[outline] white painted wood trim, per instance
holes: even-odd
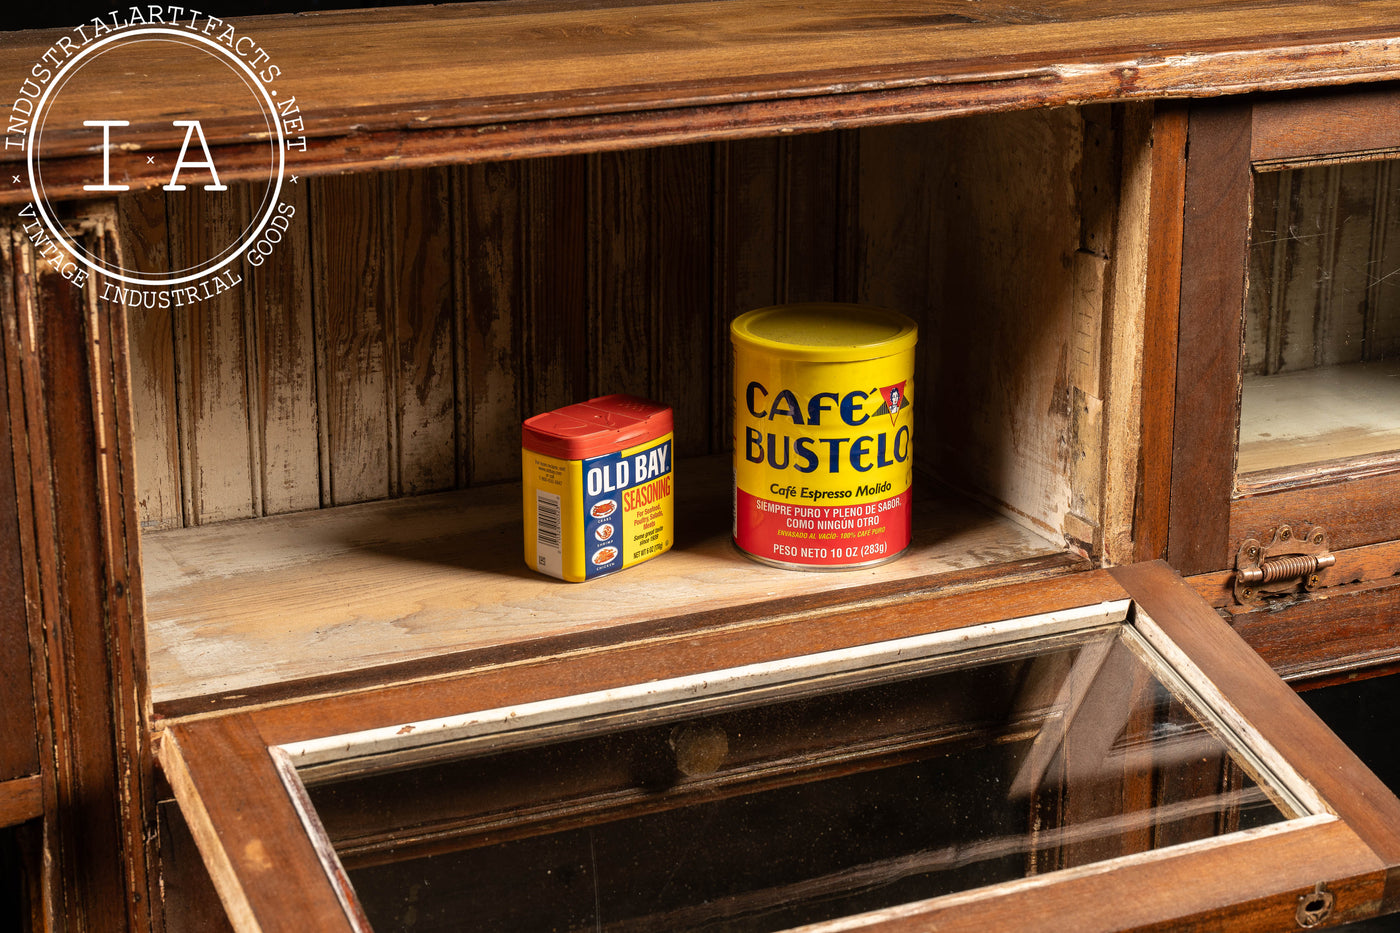
[[[356,758],[394,754],[396,766],[406,764],[400,753],[462,739],[526,729],[696,699],[726,696],[757,688],[864,670],[869,668],[927,659],[1126,621],[1130,600],[1115,600],[1087,606],[767,662],[518,705],[290,743],[280,747],[298,768]]]

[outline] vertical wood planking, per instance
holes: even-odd
[[[1317,166],[1256,175],[1253,209],[1249,290],[1245,331],[1245,372],[1268,374],[1359,362],[1370,358],[1384,273],[1378,271],[1386,260],[1390,162],[1369,162],[1349,165]]]
[[[1335,258],[1335,231],[1328,222],[1335,215],[1338,177],[1333,171],[1315,172],[1293,172],[1293,189],[1288,194],[1292,203],[1289,228],[1279,232],[1281,245],[1286,249],[1285,277],[1280,291],[1274,294],[1268,345],[1268,372],[1280,372],[1310,368],[1316,364],[1316,329],[1330,303],[1332,289],[1329,277]]]
[[[894,307],[921,319],[920,394],[932,400],[946,383],[985,409],[975,430],[966,416],[920,411],[920,465],[930,465],[930,438],[971,485],[1052,528],[1067,482],[1062,441],[1075,429],[1042,412],[1074,396],[1079,370],[1071,333],[1086,281],[1101,300],[1105,278],[1027,269],[1029,262],[1060,263],[1060,242],[1047,247],[1039,231],[1010,248],[1003,233],[1033,214],[1079,222],[1062,202],[1078,185],[1077,123],[1061,115],[1034,114],[923,125],[321,179],[289,193],[299,210],[280,252],[244,286],[248,314],[225,319],[195,308],[179,341],[179,406],[183,428],[192,521],[346,503],[516,478],[521,418],[608,391],[635,392],[674,406],[679,452],[688,455],[728,446],[731,368],[727,325],[737,313],[784,300],[857,300]],[[224,491],[239,489],[248,504],[226,508],[195,489],[211,448],[202,437],[220,437],[217,479]],[[989,366],[938,358],[949,328],[965,330]],[[1050,479],[1040,489],[996,489],[1006,471]],[[961,435],[997,430],[1009,420],[1029,423],[988,444]],[[1052,183],[1027,187],[1016,180],[1049,172]],[[959,375],[970,370],[986,385],[972,389]],[[1063,378],[1028,383],[1031,370],[1057,375]],[[209,394],[244,398],[209,405]],[[246,445],[230,423],[245,421]]]
[[[454,333],[450,176],[446,168],[399,172],[389,176],[392,181],[394,223],[390,231],[395,261],[391,276],[396,360],[393,368],[397,409],[395,449],[397,482],[392,495],[411,495],[452,488],[456,480]]]
[[[457,265],[459,272],[462,357],[465,361],[459,410],[458,480],[463,485],[506,479],[520,471],[518,435],[525,365],[518,336],[523,315],[521,176],[523,163],[476,164],[457,170],[460,195],[457,205]]]
[[[127,455],[132,446],[122,419],[130,403],[123,380],[127,369],[122,310],[97,299],[92,282],[82,292],[57,275],[23,244],[17,252],[19,283],[4,315],[9,386],[23,401],[22,455],[15,458],[22,523],[24,578],[39,681],[47,684],[46,722],[40,723],[45,810],[44,847],[45,925],[66,929],[134,930],[151,928],[153,907],[143,845],[151,787],[142,633],[133,620],[139,617],[140,571],[135,565],[135,492]],[[93,231],[84,245],[108,261],[115,258],[105,237],[106,218],[84,226]]]
[[[259,267],[244,272],[256,373],[253,409],[261,472],[262,514],[274,514],[318,507],[321,497],[313,319],[311,238],[307,191],[303,186],[285,186],[281,200],[296,210],[273,254]]]
[[[782,268],[782,294],[784,302],[832,301],[837,299],[838,270],[846,267],[838,248],[844,241],[841,231],[846,219],[840,194],[845,190],[842,168],[840,137],[833,132],[784,138],[780,143],[783,206],[780,248],[784,250]]]
[[[1400,356],[1400,170],[1395,159],[1380,163],[1377,181],[1376,208],[1370,275],[1369,316],[1366,333],[1366,360],[1380,360]]]
[[[177,387],[174,330],[176,308],[128,308],[129,353],[133,415],[135,420],[137,504],[142,526],[153,530],[180,527],[184,522],[177,409]],[[118,203],[123,263],[127,268],[155,271],[168,268],[169,247],[166,218],[166,194],[158,188],[121,198]]]
[[[716,145],[714,186],[716,207],[715,251],[716,283],[716,330],[711,339],[711,351],[716,364],[712,369],[711,408],[716,413],[711,426],[711,446],[722,451],[732,443],[732,399],[733,365],[729,325],[740,313],[778,303],[781,274],[779,244],[780,219],[779,175],[780,141],[760,138]]]
[[[1157,260],[1146,264],[1145,298],[1140,379],[1142,387],[1141,434],[1139,439],[1141,487],[1133,509],[1133,559],[1138,561],[1164,558],[1167,551],[1173,457],[1178,332],[1182,259],[1186,148],[1188,116],[1184,105],[1166,105],[1155,111],[1151,131],[1151,180],[1147,226],[1148,254]]]
[[[525,299],[525,340],[521,349],[527,362],[524,411],[516,414],[516,427],[520,418],[586,399],[589,389],[588,368],[598,358],[589,356],[589,299],[590,239],[588,235],[588,157],[572,156],[527,162],[522,168],[524,191],[522,223],[526,232],[523,288]],[[516,432],[508,449],[517,460],[511,476],[518,476],[519,436]]]
[[[937,172],[929,170],[939,143],[941,126],[929,124],[866,129],[859,133],[860,162],[856,198],[856,300],[904,313],[919,321],[929,321],[931,278],[928,273],[929,260],[942,252],[941,231],[934,231]],[[925,330],[920,339],[924,344],[934,337]]]
[[[652,190],[650,228],[653,232],[649,263],[654,266],[650,332],[643,336],[657,346],[659,366],[650,393],[654,399],[670,405],[674,411],[676,456],[694,456],[708,453],[713,413],[710,393],[695,390],[713,378],[711,334],[720,327],[713,306],[713,213],[712,208],[713,146],[691,145],[651,150]]]
[[[942,176],[940,223],[946,226],[946,248],[930,273],[938,277],[932,305],[937,313],[927,324],[924,339],[936,341],[937,364],[922,390],[925,399],[958,399],[962,403],[927,406],[922,431],[921,462],[936,467],[954,484],[1006,506],[1007,513],[1041,531],[1057,535],[1071,504],[1070,468],[1073,404],[1070,362],[1075,306],[1073,266],[1080,244],[1077,186],[1080,169],[1082,130],[1079,112],[1053,110],[970,118],[947,126],[945,142],[950,155]]]
[[[1313,331],[1314,348],[1312,365],[1332,365],[1359,362],[1364,359],[1369,269],[1373,239],[1372,235],[1379,163],[1367,163],[1337,166],[1328,172],[1336,178],[1329,187],[1331,217],[1326,236],[1327,250],[1326,264],[1321,270],[1318,318]]]
[[[390,492],[394,409],[387,360],[391,323],[385,271],[385,175],[315,177],[311,182],[310,207],[315,254],[316,324],[322,356],[318,368],[323,458],[323,505],[337,505],[387,497]]]
[[[852,250],[857,274],[852,285],[855,300],[904,313],[918,322],[920,328],[911,398],[914,422],[915,468],[922,472],[931,470],[932,458],[925,459],[917,453],[928,449],[933,422],[935,377],[940,342],[936,325],[938,310],[932,307],[934,291],[942,286],[930,270],[938,267],[946,246],[943,235],[947,227],[935,223],[940,176],[941,146],[946,130],[941,124],[866,129],[854,134],[859,155],[853,191],[847,196],[854,217]]]
[[[658,324],[652,299],[652,213],[649,204],[657,196],[651,173],[652,154],[644,150],[601,154],[591,158],[590,223],[593,248],[593,308],[589,318],[591,355],[594,362],[590,392],[597,395],[622,391],[645,397],[650,395],[661,366],[663,343],[655,338]]]
[[[197,524],[259,515],[261,499],[249,407],[246,289],[237,286],[214,297],[175,308],[176,361],[180,399],[180,440],[186,455],[182,458],[186,524]],[[207,192],[193,185],[167,201],[171,261],[174,268],[184,268],[211,255],[238,238],[245,222],[242,201],[237,189],[225,192]]]
[[[1270,324],[1277,313],[1275,295],[1281,295],[1286,277],[1287,240],[1291,217],[1290,208],[1293,171],[1256,174],[1252,200],[1251,237],[1245,322],[1242,372],[1256,374],[1268,373],[1271,359],[1270,344],[1273,329]]]

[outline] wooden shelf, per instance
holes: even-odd
[[[252,37],[281,71],[275,82],[283,101],[295,96],[310,148],[291,159],[300,173],[489,159],[913,120],[973,111],[1147,97],[1183,96],[1391,77],[1393,32],[1396,6],[1388,0],[1361,0],[1339,18],[1332,4],[1278,0],[1140,0],[1130,6],[1098,0],[1059,0],[1029,8],[1004,0],[967,4],[899,2],[857,8],[840,0],[737,0],[563,3],[558,0],[504,0],[486,3],[239,19],[238,34]],[[177,43],[163,43],[143,73],[123,76],[124,153],[114,153],[113,174],[139,188],[167,182],[170,159],[147,165],[146,151],[175,151],[183,138],[170,121],[194,111],[208,112],[209,80],[162,66],[161,55],[189,55]],[[94,139],[81,121],[109,86],[99,80],[65,93],[80,97],[46,125],[45,180],[51,195],[81,195]],[[250,97],[203,126],[225,180],[263,175],[261,149],[246,136],[250,120],[262,120]],[[17,89],[65,29],[8,34],[0,53],[0,85]],[[0,201],[25,200],[28,186],[0,186]],[[0,161],[23,160],[24,152],[4,148]]]
[[[1400,360],[1321,367],[1267,376],[1244,376],[1237,472],[1242,475],[1354,458],[1363,458],[1400,450]]]
[[[514,645],[583,634],[605,637],[609,629],[726,609],[743,617],[769,617],[817,594],[836,593],[845,598],[965,578],[970,570],[1039,560],[1047,573],[1083,564],[1063,548],[1014,522],[954,496],[921,490],[916,497],[914,546],[903,557],[878,567],[844,572],[805,573],[765,567],[740,554],[729,541],[729,456],[679,463],[677,515],[678,543],[673,552],[623,572],[583,584],[564,583],[533,573],[522,561],[520,487],[499,486],[148,534],[142,540],[150,684],[155,704],[206,696],[236,703],[238,694],[290,681],[307,681],[360,669],[438,657],[445,653]]]

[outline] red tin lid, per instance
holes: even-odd
[[[635,446],[673,431],[673,417],[670,407],[625,394],[616,394],[595,398],[531,417],[523,423],[522,446],[532,451],[565,460],[580,460]]]

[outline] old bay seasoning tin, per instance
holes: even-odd
[[[628,567],[667,551],[673,545],[673,417],[669,407],[632,396],[619,394],[600,397],[534,416],[523,423],[522,440],[525,561],[539,572],[571,582],[581,582]]]
[[[838,304],[795,304],[758,309],[739,316],[731,326],[735,368],[734,429],[734,541],[741,550],[762,562],[794,569],[844,569],[890,560],[908,547],[911,530],[913,362],[918,326],[902,314],[866,306]]]

